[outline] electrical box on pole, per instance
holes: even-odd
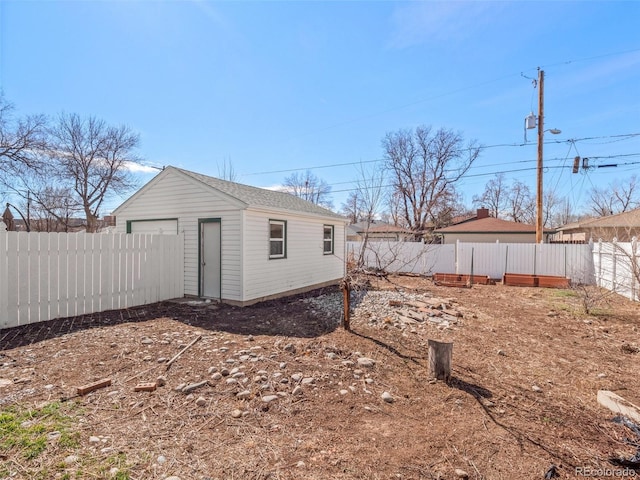
[[[573,168],[572,173],[577,174],[579,170],[580,162],[580,156],[576,156],[574,159]]]

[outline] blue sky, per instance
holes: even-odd
[[[640,132],[640,1],[509,2],[274,1],[56,1],[0,0],[0,87],[19,114],[42,113],[53,116],[61,112],[94,115],[114,124],[126,124],[141,135],[140,154],[148,165],[172,165],[216,176],[225,162],[230,163],[242,183],[265,187],[279,185],[292,169],[307,168],[332,185],[335,208],[341,205],[357,176],[357,162],[375,163],[383,154],[380,142],[387,132],[423,125],[452,129],[487,146],[523,144],[524,116],[537,109],[537,92],[531,84],[539,66],[545,71],[545,127],[562,129],[560,136],[545,135],[545,187],[569,198],[578,212],[584,207],[589,188],[627,178],[640,170],[640,137],[619,137]],[[487,148],[460,186],[467,206],[497,171],[526,182],[535,193],[536,137],[531,129],[528,146]],[[618,164],[571,175],[570,166],[575,155],[593,158],[591,165]],[[141,183],[151,179],[154,173],[140,173]]]

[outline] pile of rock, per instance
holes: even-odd
[[[383,328],[391,326],[412,331],[428,326],[446,329],[461,325],[463,314],[458,305],[453,299],[445,298],[435,298],[420,294],[392,291],[361,290],[352,292],[351,303],[351,321],[365,323]],[[336,293],[303,300],[313,305],[314,309],[327,315],[341,316],[343,307],[341,293]]]

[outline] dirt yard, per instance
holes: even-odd
[[[612,422],[614,415],[595,402],[598,389],[609,389],[640,405],[640,313],[638,305],[612,294],[587,316],[581,308],[582,295],[578,291],[508,287],[501,285],[456,288],[436,286],[428,279],[403,276],[368,280],[370,286],[353,294],[352,332],[340,328],[341,292],[336,288],[243,308],[199,302],[164,303],[0,331],[0,480],[9,479],[313,479],[527,479],[631,476],[640,474],[610,462],[610,458],[629,459],[639,450],[625,439],[640,441],[628,427]],[[427,339],[453,342],[453,369],[450,384],[429,379]],[[103,378],[111,384],[78,397],[76,388]],[[152,391],[134,391],[142,384]]]

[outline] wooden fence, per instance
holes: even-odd
[[[55,233],[2,232],[0,234],[0,329],[58,318],[131,307],[184,296],[184,243],[182,235]]]

